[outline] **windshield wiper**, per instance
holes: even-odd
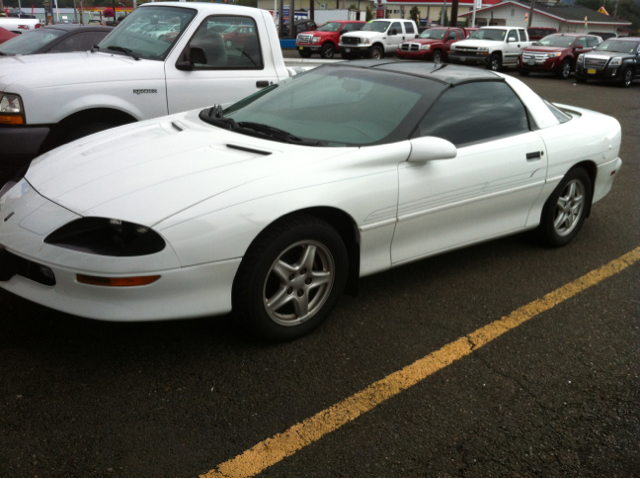
[[[107,49],[109,50],[122,52],[136,60],[140,60],[140,57],[131,50],[127,48],[119,46],[108,46]]]
[[[307,140],[299,138],[283,130],[264,124],[249,122],[237,122],[232,118],[224,118],[221,105],[217,105],[211,108],[201,111],[199,117],[204,121],[215,126],[240,133],[265,139],[275,140],[281,142],[301,145],[306,146],[326,146],[326,142],[315,140]]]

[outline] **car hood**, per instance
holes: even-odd
[[[590,57],[594,57],[609,58],[618,56],[619,57],[625,57],[634,56],[633,54],[617,52],[609,51],[601,51],[591,50],[593,51],[586,53]]]
[[[437,43],[441,43],[445,40],[437,39],[424,39],[416,38],[414,39],[406,40],[404,43],[428,44]]]
[[[523,49],[523,51],[530,52],[543,52],[547,53],[558,52],[563,52],[568,49],[560,47],[559,47],[534,46]]]
[[[29,88],[55,87],[60,85],[128,80],[164,78],[164,62],[149,60],[142,60],[137,61],[124,55],[98,52],[73,52],[69,53],[42,54],[2,57],[0,72],[0,91],[4,91],[16,83]]]
[[[79,215],[114,218],[147,226],[152,226],[192,206],[243,185],[298,168],[305,168],[311,163],[334,157],[354,148],[307,147],[270,141],[235,133],[208,125],[199,119],[197,111],[124,126],[102,132],[61,147],[34,160],[26,176],[27,180],[40,195]],[[273,185],[279,191],[295,188],[295,185],[281,184],[274,180]],[[258,197],[273,193],[261,188]]]
[[[496,46],[502,42],[490,40],[470,39],[466,40],[462,40],[457,42],[452,45],[452,48],[457,47],[471,47],[480,48],[484,47],[491,48]]]

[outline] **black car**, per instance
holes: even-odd
[[[7,56],[46,53],[55,53],[91,50],[93,46],[101,41],[114,28],[105,26],[66,24],[59,24],[38,29],[13,38],[0,45],[0,56]]]
[[[611,81],[616,82],[622,87],[629,87],[634,79],[640,78],[640,38],[629,37],[625,38],[614,38],[607,40],[588,53],[580,54],[577,61],[575,76],[577,82],[583,83],[590,79],[602,81]]]
[[[307,19],[301,19],[303,20],[298,20],[294,22],[295,31],[295,35],[306,31],[317,30],[317,24],[313,20]],[[283,25],[281,38],[289,38],[290,34],[289,27],[289,23],[284,23]]]

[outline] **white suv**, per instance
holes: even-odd
[[[341,36],[339,46],[342,57],[347,59],[356,58],[360,56],[366,56],[373,59],[382,59],[386,53],[394,53],[404,41],[413,39],[418,36],[418,30],[414,20],[407,20],[381,19],[369,22],[359,31],[347,33]]]

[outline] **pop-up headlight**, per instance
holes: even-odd
[[[149,255],[162,251],[167,245],[160,235],[151,229],[140,225],[114,219],[88,217],[72,221],[52,233],[45,239],[46,243],[69,249],[105,256],[125,257]]]

